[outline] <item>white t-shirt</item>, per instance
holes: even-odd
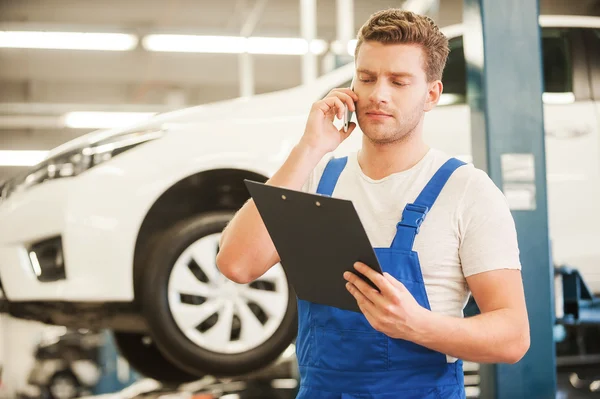
[[[451,176],[427,215],[415,240],[413,248],[418,254],[431,310],[455,317],[463,317],[463,311],[470,294],[465,278],[478,273],[499,269],[521,269],[516,231],[513,219],[504,196],[486,173],[470,164],[459,167]],[[408,170],[392,174],[380,180],[374,180],[365,175],[358,164],[356,152],[349,154],[347,164],[339,178],[332,196],[352,201],[373,247],[390,247],[405,205],[414,201],[435,173],[450,157],[439,150],[431,149],[416,165]],[[332,155],[328,154],[317,166],[304,186],[302,191],[315,193],[325,167]]]

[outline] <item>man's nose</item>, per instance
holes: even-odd
[[[377,103],[389,103],[389,89],[385,83],[381,82],[377,82],[373,87],[370,93],[369,98],[370,102]]]

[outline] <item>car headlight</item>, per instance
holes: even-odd
[[[0,194],[1,199],[5,199],[15,192],[23,190],[48,180],[76,176],[93,167],[110,160],[120,154],[143,143],[159,138],[164,134],[164,130],[151,130],[124,134],[107,138],[86,146],[66,152],[45,160],[26,173],[5,183]]]

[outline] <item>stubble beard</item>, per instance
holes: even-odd
[[[423,108],[425,100],[423,102],[416,105],[411,112],[403,115],[399,118],[395,117],[393,126],[386,126],[385,128],[380,125],[370,125],[369,122],[361,124],[359,119],[358,122],[361,129],[368,140],[373,144],[377,146],[386,146],[392,144],[408,141],[412,137],[424,114]],[[376,134],[375,129],[380,130],[381,131]],[[383,128],[386,130],[381,132]]]

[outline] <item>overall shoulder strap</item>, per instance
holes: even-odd
[[[455,158],[451,158],[438,170],[430,180],[414,202],[407,204],[402,213],[402,219],[397,225],[397,232],[392,244],[393,248],[405,250],[412,250],[415,237],[419,233],[420,227],[424,220],[427,214],[434,204],[439,195],[454,171],[465,164],[465,163]]]
[[[451,158],[440,168],[430,180],[415,201],[414,204],[422,206],[431,209],[446,183],[454,172],[459,167],[465,165],[465,163],[455,158]]]
[[[334,190],[340,175],[347,163],[348,157],[343,157],[341,158],[332,158],[328,163],[325,168],[318,185],[317,192],[319,194],[328,196],[332,196]]]

